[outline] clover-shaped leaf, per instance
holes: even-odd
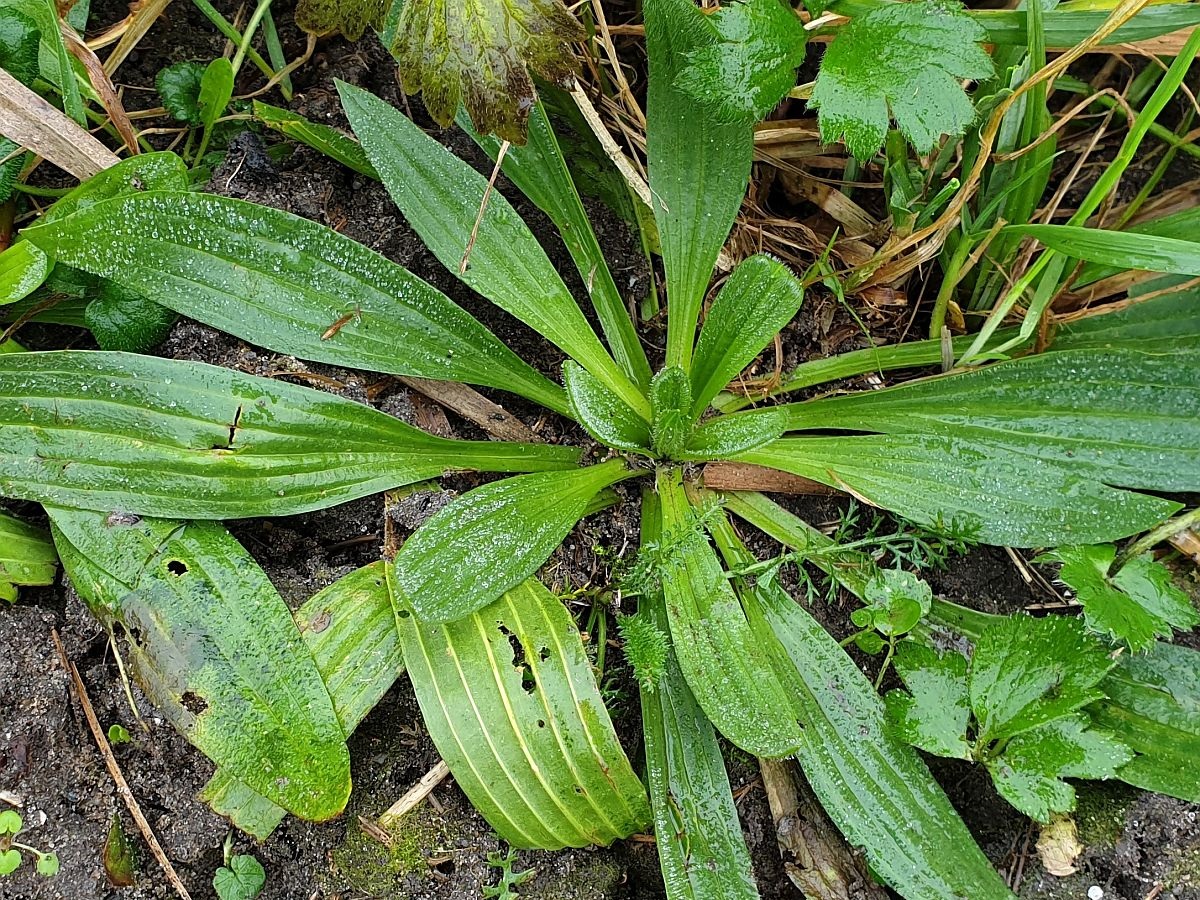
[[[22,859],[21,854],[16,850],[10,849],[0,853],[0,876],[8,875],[15,871],[20,866]]]
[[[992,60],[978,44],[986,37],[984,29],[959,8],[931,0],[917,0],[907,3],[889,3],[854,17],[829,46],[823,58],[810,103],[818,109],[821,140],[831,142],[844,135],[847,148],[857,159],[867,160],[884,144],[890,116],[919,153],[931,151],[942,134],[961,135],[976,113],[960,84],[960,79],[983,79],[993,74]]]
[[[18,833],[24,825],[21,816],[16,812],[12,810],[5,810],[0,813],[0,835],[14,835]]]

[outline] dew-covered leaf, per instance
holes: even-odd
[[[1075,789],[1061,779],[1068,778],[1106,779],[1114,776],[1118,768],[1133,758],[1133,751],[1111,735],[1091,728],[1087,715],[1077,714],[1060,718],[1012,737],[999,757],[988,761],[988,768],[999,793],[1021,812],[1042,823],[1048,822],[1054,813],[1069,813],[1075,806]]]
[[[661,471],[657,483],[662,510],[662,539],[655,563],[663,591],[673,647],[686,681],[709,719],[722,734],[739,747],[760,756],[781,757],[792,754],[803,740],[801,725],[797,721],[787,693],[758,638],[752,632],[745,613],[695,510],[689,504],[677,471]]]
[[[0,599],[11,601],[16,599],[18,586],[41,586],[53,584],[59,560],[48,533],[0,510]]]
[[[550,849],[609,844],[644,827],[650,817],[645,791],[617,740],[576,625],[566,609],[537,579],[529,579],[484,608],[448,625],[420,620],[394,577],[389,579],[404,658],[429,733],[458,784],[501,837],[514,847]]]
[[[723,121],[762,120],[795,84],[796,70],[804,59],[807,34],[800,19],[787,3],[776,0],[737,0],[724,6],[710,18],[720,36],[717,43],[700,46],[688,55],[688,65],[680,74],[680,87]]]
[[[487,441],[455,441],[431,436],[370,407],[312,389],[203,364],[100,351],[0,354],[0,495],[91,509],[170,517],[223,518],[292,514],[326,507],[383,490],[436,477],[449,470],[522,472],[573,469],[579,452],[571,448]]]
[[[518,358],[485,328],[436,289],[399,266],[354,241],[316,223],[268,207],[213,195],[156,191],[116,197],[84,208],[80,199],[72,215],[44,226],[25,229],[24,236],[56,259],[106,278],[199,321],[277,352],[351,368],[477,384],[511,390],[560,410],[565,406],[561,391]]]
[[[957,6],[935,0],[917,0],[907,3],[883,4],[854,17],[839,32],[824,54],[810,103],[818,108],[821,137],[825,143],[845,138],[847,148],[858,160],[867,160],[881,148],[886,137],[890,116],[919,153],[931,151],[941,135],[960,136],[975,117],[973,105],[960,86],[960,79],[985,79],[994,72],[991,59],[978,44],[986,38],[985,30]]]
[[[683,460],[713,460],[726,459],[767,444],[777,439],[786,430],[787,418],[785,411],[775,408],[715,417],[701,424],[693,430],[684,449],[676,454],[675,458]]]
[[[716,395],[737,377],[799,310],[804,294],[802,285],[782,262],[762,253],[742,261],[722,287],[705,320],[695,351],[692,367],[693,399],[692,417],[699,417]],[[779,0],[765,0],[777,6]]]
[[[667,366],[655,375],[651,384],[650,396],[652,415],[652,437],[655,450],[664,456],[675,457],[687,443],[692,427],[692,398],[690,381],[686,372],[680,366]]]
[[[310,34],[321,36],[340,34],[350,41],[357,41],[368,28],[377,28],[382,25],[388,6],[387,0],[298,0],[295,10],[295,21],[299,27]]]
[[[1126,643],[1135,652],[1147,650],[1153,645],[1156,637],[1170,638],[1174,629],[1188,630],[1200,623],[1200,615],[1186,593],[1172,583],[1170,571],[1147,554],[1130,560],[1113,578],[1106,574],[1115,556],[1115,547],[1105,544],[1064,546],[1043,555],[1036,561],[1062,563],[1058,578],[1071,588],[1084,609],[1085,620],[1091,629]]]
[[[108,279],[102,279],[98,295],[86,307],[84,321],[102,350],[138,352],[149,351],[165,340],[177,318],[176,312]]]
[[[547,81],[568,87],[576,69],[571,43],[585,38],[586,33],[561,0],[405,0],[391,50],[398,63],[401,82],[406,94],[423,93],[424,104],[432,117],[443,126],[449,125],[462,102],[478,131],[523,145],[528,115],[538,96],[530,71]]]
[[[0,253],[0,306],[18,302],[42,285],[51,270],[51,263],[48,257],[36,246],[27,241],[19,241]]]
[[[403,546],[396,559],[396,580],[421,618],[430,622],[452,622],[472,613],[532,576],[582,517],[593,498],[605,488],[631,476],[623,460],[611,460],[602,464],[564,472],[546,472],[498,481],[471,490],[435,514]]]
[[[1022,614],[1003,619],[985,630],[976,642],[969,674],[969,691],[972,710],[980,725],[979,742],[984,743],[1022,733],[1069,714],[1105,696],[1097,686],[1116,662],[1098,641],[1087,634],[1078,620],[1057,616],[1036,619]]]
[[[896,637],[909,633],[923,617],[930,612],[932,600],[932,590],[928,583],[912,573],[901,569],[885,569],[876,571],[866,585],[863,598],[867,605],[860,612],[870,613],[870,625],[883,635],[889,637]]]
[[[129,642],[129,668],[147,695],[180,732],[204,754],[271,801],[303,818],[324,821],[342,812],[350,792],[349,757],[342,728],[327,689],[286,604],[251,557],[219,523],[145,519],[112,513],[78,511],[49,506],[56,544],[73,584],[98,619],[120,627]]]
[[[575,362],[568,360],[563,365],[563,380],[574,416],[593,438],[610,447],[636,452],[644,452],[651,447],[650,429],[641,417],[603,384]]]
[[[980,542],[1006,546],[1032,547],[1071,543],[1108,541],[1150,528],[1179,508],[1174,502],[1112,488],[1055,460],[1042,460],[979,440],[932,434],[905,434],[838,437],[786,437],[764,447],[738,455],[739,460],[775,468],[847,491],[862,500],[926,525],[955,526],[967,530]],[[850,423],[831,427],[855,427]]]
[[[967,759],[971,758],[971,747],[966,738],[971,711],[967,690],[967,660],[956,652],[941,653],[917,643],[905,641],[897,648],[893,664],[907,690],[893,690],[885,697],[890,727],[906,742],[938,756]]]
[[[93,176],[55,202],[36,224],[41,225],[60,220],[85,210],[99,203],[119,197],[146,191],[187,191],[189,186],[187,165],[173,152],[163,151],[141,154],[127,158]],[[26,229],[21,233],[27,236],[33,229]]]
[[[155,85],[167,113],[177,120],[197,127],[202,124],[200,97],[201,82],[206,68],[204,63],[189,60],[175,63],[160,70],[155,79]]]

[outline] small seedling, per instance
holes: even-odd
[[[213,886],[220,900],[254,900],[261,892],[265,884],[266,876],[263,867],[253,855],[232,854],[233,831],[228,834],[223,846],[224,865],[217,870],[213,879]]]
[[[110,726],[107,733],[109,742],[114,745],[118,745],[130,743],[132,739],[130,734],[124,726],[118,723]]]
[[[55,876],[59,870],[59,862],[56,854],[52,852],[42,852],[33,847],[15,840],[23,828],[23,821],[20,815],[11,809],[0,812],[0,877],[14,873],[20,866],[24,855],[35,857],[37,873],[47,877]]]
[[[492,851],[487,854],[487,862],[489,866],[501,869],[501,874],[500,882],[494,886],[484,886],[483,891],[483,897],[498,900],[516,900],[519,896],[515,888],[531,879],[536,873],[536,869],[530,869],[518,872],[513,872],[513,866],[517,858],[516,852],[510,849],[507,854],[503,856],[497,851]]]

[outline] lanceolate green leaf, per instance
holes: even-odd
[[[850,657],[825,630],[774,582],[741,591],[750,624],[759,646],[775,648],[772,661],[801,722],[802,741],[796,753],[804,773],[831,818],[853,846],[863,849],[872,869],[904,896],[934,900],[1000,900],[1012,897],[916,753],[896,740],[887,730],[883,702]],[[713,531],[731,569],[754,561],[725,521],[717,518]]]
[[[650,817],[645,793],[615,735],[576,626],[563,606],[537,579],[530,579],[479,611],[448,625],[423,622],[413,613],[400,586],[391,580],[401,645],[426,727],[460,787],[501,837],[515,847],[551,849],[609,844],[643,827]]]
[[[721,289],[705,321],[696,347],[692,370],[693,398],[693,418],[698,418],[716,395],[742,371],[792,318],[799,309],[803,299],[803,286],[783,263],[760,253],[743,261]]]
[[[57,570],[58,558],[48,533],[0,510],[0,600],[16,600],[16,586],[38,586],[52,584]]]
[[[656,842],[668,900],[758,900],[750,859],[733,799],[717,735],[688,686],[673,651],[668,650],[663,670],[652,689],[643,684],[640,691],[646,762],[646,777],[653,811]],[[642,539],[644,543],[661,541],[661,512],[657,496],[648,490],[643,494]],[[639,598],[638,617],[644,616],[663,633],[669,629],[663,598],[657,594]]]
[[[563,378],[574,416],[594,438],[610,447],[636,452],[648,452],[651,446],[650,428],[644,420],[606,387],[578,364],[569,360],[564,363]]]
[[[512,353],[472,317],[427,283],[358,243],[316,223],[271,208],[207,194],[147,192],[101,202],[58,222],[25,230],[26,237],[56,259],[113,280],[183,314],[277,352],[346,367],[485,385],[515,392],[565,413],[563,392]]]
[[[254,118],[262,124],[322,153],[367,177],[378,180],[378,176],[359,143],[334,127],[313,121],[294,112],[254,100],[252,109]]]
[[[690,0],[648,0],[644,6],[650,72],[647,99],[647,153],[654,214],[659,230],[667,282],[668,310],[667,363],[689,369],[699,312],[720,251],[728,235],[745,193],[753,152],[751,117],[727,123],[718,121],[677,85],[689,53],[714,45],[718,35]]]
[[[740,460],[779,469],[847,491],[865,501],[924,524],[957,525],[971,530],[979,541],[1005,546],[1032,547],[1081,542],[1106,542],[1153,526],[1179,508],[1175,502],[1110,488],[1084,472],[1074,472],[1066,465],[1010,451],[1004,447],[939,435],[899,434],[867,436],[788,438],[739,455]]]
[[[786,429],[787,413],[777,408],[730,415],[718,416],[703,423],[693,431],[684,449],[675,457],[681,459],[706,460],[727,459],[752,449],[766,445],[777,439]]]
[[[1091,315],[1061,325],[1054,334],[1053,350],[1080,349],[1087,347],[1125,347],[1160,353],[1169,351],[1193,349],[1200,345],[1200,288],[1183,288],[1147,299],[1141,299],[1140,295],[1157,292],[1185,279],[1175,276],[1164,276],[1129,290],[1131,305],[1120,304],[1118,309],[1098,315]]]
[[[26,241],[21,241],[0,252],[0,306],[17,302],[23,299],[42,284],[49,273],[51,266],[49,258],[36,246]]]
[[[1073,258],[1118,266],[1122,269],[1133,269],[1194,276],[1200,275],[1200,243],[1179,238],[1066,225],[1013,225],[1005,229],[1011,233],[1033,237],[1043,245]]]
[[[91,177],[53,204],[39,224],[60,220],[104,201],[146,191],[186,191],[189,183],[187,166],[176,153],[163,151],[137,155],[125,159]]]
[[[566,162],[557,137],[540,101],[531,110],[528,126],[528,142],[523,146],[510,146],[504,158],[503,171],[526,196],[547,214],[556,227],[585,283],[610,349],[616,361],[635,383],[648,390],[651,374],[649,364],[623,297],[616,285]],[[457,122],[495,159],[501,146],[497,138],[478,135],[466,117],[460,114]]]
[[[440,262],[461,280],[559,346],[647,419],[649,414],[646,398],[608,354],[538,242],[510,204],[498,191],[491,191],[482,220],[479,216],[488,180],[419,129],[410,119],[382,100],[362,90],[339,82],[339,90],[348,118],[398,208]],[[460,271],[464,257],[468,263],[465,273]]]
[[[803,741],[802,727],[797,721],[785,687],[774,670],[760,639],[754,635],[737,597],[697,515],[689,503],[677,471],[663,471],[656,483],[662,508],[662,534],[657,563],[675,655],[690,688],[709,719],[732,742],[751,753],[767,757],[783,757],[796,751]]]
[[[1042,460],[1064,463],[1075,473],[1121,486],[1160,490],[1191,490],[1200,484],[1200,377],[1200,354],[1196,350],[1159,354],[1124,348],[1096,349],[1040,354],[965,373],[927,379],[883,391],[860,393],[789,406],[792,429],[837,429],[880,431],[893,434],[934,435],[984,442]]]
[[[343,729],[319,671],[282,599],[246,551],[217,523],[118,518],[104,514],[49,507],[59,552],[75,587],[102,621],[119,624],[129,640],[131,670],[150,698],[191,743],[262,796],[304,818],[323,821],[342,812],[350,792],[349,758]]]
[[[322,392],[202,364],[115,353],[65,351],[0,355],[0,495],[100,510],[162,516],[218,518],[292,514],[317,509],[461,468],[504,472],[572,469],[579,453],[573,449],[497,442],[460,442],[433,437],[369,407]],[[64,385],[72,385],[73,394],[64,396]]]
[[[475,611],[532,576],[584,514],[591,500],[605,488],[633,475],[622,460],[611,460],[602,464],[566,472],[546,472],[503,480],[474,489],[438,512],[405,543],[396,559],[396,579],[421,619],[432,622],[451,622]]]
[[[1131,235],[1147,235],[1188,240],[1200,227],[1200,207],[1189,207],[1178,212],[1136,224],[1122,230]],[[1100,280],[1120,273],[1124,267],[1111,260],[1105,260],[1089,263],[1082,267],[1072,280],[1072,288],[1076,290]],[[1079,86],[1086,89],[1086,83]]]

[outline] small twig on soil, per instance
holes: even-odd
[[[487,210],[492,192],[510,145],[509,141],[503,141],[500,145],[492,172],[485,189],[477,216],[471,231],[465,251],[459,266],[458,275],[463,275],[467,272],[469,265],[469,259],[476,242],[481,224]]]
[[[837,495],[838,491],[815,481],[764,467],[743,463],[722,462],[709,464],[704,467],[703,475],[704,485],[711,490],[730,491],[745,491],[754,490],[790,494],[825,496]]]
[[[409,791],[378,818],[378,824],[386,829],[400,819],[424,800],[450,773],[448,765],[440,759],[437,764],[418,781]]]
[[[469,386],[457,383],[412,377],[398,377],[400,382],[479,426],[489,434],[502,440],[521,442],[543,442],[540,437],[502,407],[494,403]]]
[[[191,900],[190,895],[175,871],[153,832],[119,767],[94,711],[85,686],[76,666],[69,659],[57,630],[52,629],[51,634],[62,665],[71,678],[75,692],[81,704],[90,729],[116,787],[143,836],[171,885],[182,900]]]

